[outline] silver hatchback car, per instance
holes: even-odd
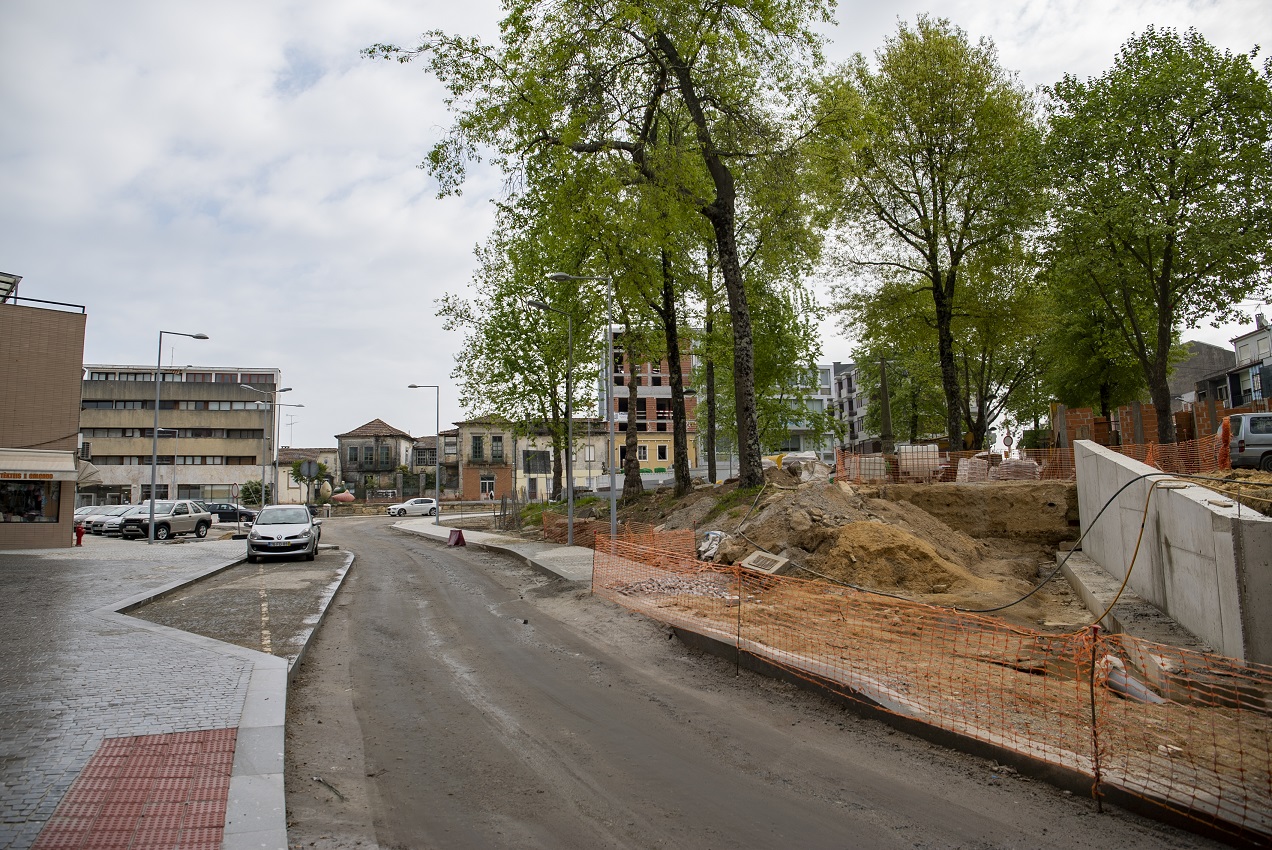
[[[246,556],[248,563],[255,563],[260,559],[291,555],[300,555],[306,560],[314,560],[321,533],[321,521],[313,518],[306,506],[272,505],[261,508],[248,535]]]

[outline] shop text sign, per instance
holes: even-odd
[[[49,481],[54,480],[54,474],[46,472],[18,472],[0,471],[0,480],[45,480]]]

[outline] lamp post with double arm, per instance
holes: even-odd
[[[613,402],[614,372],[613,327],[612,313],[614,297],[612,276],[576,276],[561,272],[552,272],[547,275],[548,279],[558,282],[579,281],[607,281],[607,319],[606,332],[607,354],[605,374],[606,386],[607,456],[607,466],[609,470],[610,532],[610,541],[616,538],[616,478],[614,456],[615,451],[614,406]]]
[[[275,500],[277,500],[279,479],[277,453],[277,430],[280,423],[275,408],[284,406],[295,407],[304,407],[304,404],[282,404],[277,401],[277,396],[284,392],[292,391],[292,387],[284,387],[272,391],[262,390],[247,384],[240,384],[240,388],[246,389],[256,393],[270,397],[270,420],[263,432],[263,448],[261,468],[261,508],[266,505],[265,479],[266,455],[272,456],[275,474],[274,487]],[[275,430],[275,438],[272,452],[265,446],[269,430]]]
[[[440,525],[440,474],[441,470],[440,457],[441,453],[440,430],[440,385],[425,385],[411,384],[407,387],[412,389],[427,388],[435,389],[435,474],[435,525]]]
[[[152,456],[149,507],[149,516],[148,545],[154,543],[154,512],[155,494],[157,487],[157,445],[159,429],[159,415],[161,396],[162,368],[162,345],[164,335],[179,336],[200,340],[206,340],[210,338],[204,333],[193,334],[160,330],[158,341],[158,352],[155,375],[155,403],[154,422],[152,434]]]

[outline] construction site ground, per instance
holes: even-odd
[[[739,490],[735,482],[699,487],[680,499],[664,488],[619,508],[620,519],[668,529],[693,529],[700,541],[709,530],[726,534],[714,560],[730,565],[759,550],[791,560],[790,576],[839,583],[930,604],[989,613],[1015,625],[1052,633],[1072,632],[1096,619],[1060,574],[1032,596],[1018,603],[1041,579],[1055,572],[1058,551],[1071,547],[1080,535],[1076,484],[1062,481],[1012,481],[966,484],[946,483],[838,484],[821,479],[803,482],[781,469],[767,469],[765,486],[758,490]],[[1271,489],[1251,485],[1272,483],[1271,474],[1241,470],[1218,474],[1234,482],[1224,490],[1250,507],[1266,509]]]

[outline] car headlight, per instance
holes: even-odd
[[[261,535],[257,530],[253,529],[248,536],[250,540],[259,540]]]

